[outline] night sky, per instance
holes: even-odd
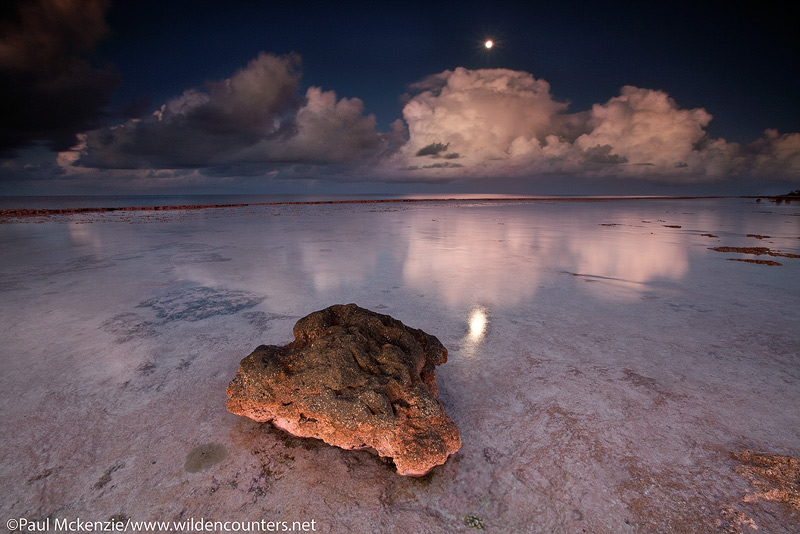
[[[679,4],[570,2],[507,4],[498,2],[348,3],[229,1],[28,0],[3,3],[0,13],[0,194],[199,193],[501,192],[539,194],[778,193],[800,186],[800,51],[789,14],[771,3],[748,8],[722,3]]]

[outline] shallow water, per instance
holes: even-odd
[[[722,532],[753,522],[767,532],[791,532],[795,523],[781,503],[747,497],[756,491],[738,471],[730,452],[749,450],[800,457],[800,260],[786,255],[800,254],[800,207],[743,199],[650,200],[463,201],[385,204],[285,205],[165,212],[129,212],[18,219],[0,225],[0,346],[3,467],[0,471],[1,518],[105,520],[112,516],[134,520],[313,521],[316,532],[465,532],[482,523],[488,532]],[[225,388],[240,360],[260,343],[285,344],[298,317],[333,304],[349,302],[387,314],[439,337],[449,351],[449,361],[437,370],[441,400],[462,431],[463,450],[424,479],[405,479],[367,452],[342,451],[314,441],[297,439],[225,412]],[[714,251],[713,247],[761,247],[779,256]],[[772,260],[781,266],[729,260]]]

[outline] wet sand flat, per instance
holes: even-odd
[[[0,510],[3,520],[180,521],[283,522],[297,531],[338,532],[686,533],[795,532],[800,515],[796,472],[800,449],[800,206],[739,199],[655,199],[578,202],[481,199],[456,201],[271,204],[206,209],[128,210],[13,217],[0,224],[0,349],[3,464],[0,468]],[[225,389],[241,359],[261,344],[286,344],[296,319],[332,304],[352,302],[436,335],[449,350],[449,361],[437,369],[440,398],[462,433],[463,449],[424,478],[400,477],[391,465],[365,451],[342,451],[317,441],[300,439],[225,411]]]

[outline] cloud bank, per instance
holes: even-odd
[[[60,153],[61,168],[178,170],[199,169],[207,176],[307,177],[310,173],[330,180],[423,181],[502,177],[516,177],[532,182],[541,176],[571,176],[585,179],[634,178],[669,184],[714,182],[742,176],[800,182],[800,133],[784,134],[771,130],[746,147],[710,136],[706,129],[713,117],[704,108],[684,109],[663,91],[629,86],[621,87],[620,94],[585,111],[570,112],[568,103],[553,98],[549,83],[526,72],[503,69],[454,69],[435,74],[409,86],[402,121],[395,121],[390,132],[378,132],[374,115],[367,114],[359,98],[338,98],[335,92],[312,86],[301,94],[300,57],[262,53],[227,79],[208,82],[203,88],[192,88],[166,103],[148,117],[86,132],[71,150]]]
[[[620,94],[583,112],[567,113],[568,105],[553,98],[548,83],[528,73],[503,69],[472,70],[459,68],[434,75],[413,86],[417,93],[410,98],[403,111],[409,134],[408,143],[392,158],[394,167],[412,174],[446,177],[572,174],[590,177],[640,177],[668,183],[713,181],[744,174],[794,180],[800,179],[799,134],[781,135],[774,131],[766,132],[764,138],[746,147],[710,137],[705,129],[713,118],[705,109],[683,109],[663,91],[627,86],[622,87]]]
[[[81,166],[111,169],[159,168],[170,169],[256,164],[295,163],[320,164],[351,162],[380,147],[382,137],[377,133],[374,115],[364,115],[363,103],[358,99],[337,99],[336,93],[315,87],[309,88],[303,97],[299,97],[300,59],[297,55],[279,56],[262,53],[227,79],[208,82],[203,89],[190,89],[161,106],[152,116],[89,132],[73,160]]]

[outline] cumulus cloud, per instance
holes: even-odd
[[[246,161],[273,161],[315,163],[339,163],[356,161],[375,150],[381,145],[381,138],[376,132],[376,121],[374,115],[364,115],[364,107],[362,101],[356,98],[338,100],[334,91],[324,91],[317,87],[311,87],[306,92],[304,104],[298,109],[294,119],[292,135],[282,138],[268,138],[241,152],[237,157]]]
[[[781,178],[800,182],[800,133],[782,134],[775,130],[771,129],[765,132],[764,136],[747,147],[748,152],[752,153],[754,174],[761,177],[774,178]]]
[[[207,83],[203,89],[190,89],[165,104],[150,117],[131,120],[121,125],[89,132],[77,160],[78,165],[107,168],[181,168],[227,166],[233,164],[284,163],[337,163],[358,159],[364,152],[377,149],[381,143],[373,115],[364,115],[363,103],[358,99],[338,99],[334,92],[311,86],[303,97],[299,97],[300,59],[297,55],[279,56],[262,53],[229,78]]]
[[[785,178],[797,175],[800,169],[800,134],[782,135],[768,132],[763,139],[744,149],[737,144],[710,137],[705,129],[713,118],[704,108],[684,109],[663,91],[627,86],[622,87],[620,94],[583,112],[567,113],[568,104],[553,99],[548,83],[528,73],[503,69],[470,70],[459,68],[429,77],[410,87],[417,93],[410,97],[402,113],[408,126],[408,142],[389,163],[393,169],[419,176],[450,177],[571,174],[589,177],[596,176],[643,177],[653,180],[674,183],[720,180],[734,175],[757,174]],[[448,157],[459,163],[433,161]]]
[[[424,166],[413,159],[427,156],[460,158],[460,165],[477,164],[482,161],[508,157],[510,146],[517,140],[543,142],[548,133],[565,133],[566,122],[558,118],[558,113],[566,109],[566,105],[552,99],[548,82],[534,78],[531,74],[503,69],[470,70],[459,68],[431,76],[411,87],[418,92],[404,107],[403,116],[408,125],[409,141],[402,151],[410,165]]]
[[[0,153],[27,147],[42,141],[55,150],[62,150],[75,144],[75,134],[98,126],[103,115],[102,108],[109,103],[111,95],[119,83],[119,78],[110,67],[99,68],[92,66],[84,57],[108,31],[104,16],[109,2],[105,0],[31,0],[15,2],[14,8],[5,7],[13,15],[0,22],[0,114],[3,118],[0,128]]]
[[[607,103],[594,105],[587,121],[589,132],[578,137],[575,142],[576,147],[586,151],[599,147],[608,147],[608,153],[619,158],[617,162],[628,162],[635,165],[651,165],[662,169],[686,165],[697,145],[705,136],[704,129],[713,117],[703,109],[686,110],[678,108],[677,104],[663,92],[626,86],[621,89],[621,95],[610,99]]]

